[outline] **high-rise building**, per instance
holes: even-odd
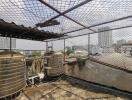
[[[108,48],[112,47],[112,31],[106,31],[104,30],[108,30],[111,29],[107,26],[108,27],[103,27],[98,29],[99,33],[98,34],[98,43],[99,47],[104,48]],[[101,31],[105,31],[106,32],[99,32]]]
[[[2,37],[0,37],[0,49],[10,49],[10,38]],[[11,41],[11,45],[12,43],[11,48],[14,49],[16,48],[16,39],[12,38]]]

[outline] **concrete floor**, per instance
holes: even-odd
[[[118,96],[112,95],[113,94],[106,92],[108,93],[105,93],[94,90],[91,89],[86,87],[82,87],[78,84],[69,83],[68,81],[64,80],[58,80],[58,81],[50,83],[45,83],[35,86],[29,87],[25,89],[24,94],[23,94],[16,100],[128,100],[130,99],[126,99]]]

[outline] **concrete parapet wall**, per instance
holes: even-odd
[[[87,60],[85,65],[79,67],[78,64],[70,64],[72,65],[66,64],[65,67],[65,74],[71,76],[79,78],[84,80],[93,82],[98,83],[104,85],[111,86],[109,87],[114,87],[118,89],[127,91],[132,92],[132,74],[129,73],[122,70],[117,69],[106,66],[98,63]]]

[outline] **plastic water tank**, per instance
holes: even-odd
[[[26,73],[25,66],[24,56],[22,54],[14,52],[4,51],[6,52],[0,52],[0,98],[1,98],[12,95],[20,91],[25,87],[26,83],[26,75],[25,77]]]
[[[48,64],[46,65],[48,65],[47,70],[47,75],[51,77],[52,77],[58,76],[64,73],[63,61],[63,57],[62,53],[56,53],[49,55],[49,56],[47,60]]]

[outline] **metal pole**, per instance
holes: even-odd
[[[64,63],[65,61],[65,55],[66,57],[65,52],[65,38],[64,41]]]
[[[66,18],[70,20],[83,27],[91,31],[96,32],[95,30],[88,28],[86,26],[79,22],[64,14],[54,7],[42,0],[39,0],[40,2],[53,10]],[[90,1],[89,2],[92,0],[86,0],[86,2]],[[82,3],[83,6],[85,3]],[[75,8],[76,8],[76,7],[75,6]]]
[[[12,50],[12,36],[10,36],[10,53]],[[11,57],[13,57],[13,54],[11,52]]]
[[[53,49],[53,42],[51,45],[51,51],[55,51]]]
[[[92,0],[86,0],[82,2],[67,10],[61,13],[58,13],[60,14],[53,17],[50,19],[49,19],[46,21],[44,22],[47,22],[57,18],[65,14],[78,8],[88,3],[89,2],[94,1]],[[39,0],[40,2],[48,6],[50,5],[47,5],[47,3],[45,1],[41,0]],[[55,10],[55,9],[54,8],[54,10]]]
[[[110,23],[119,21],[127,19],[132,18],[132,14],[131,16],[127,16],[120,18],[109,21],[108,21],[101,23],[89,26],[86,28],[91,28],[102,25]],[[66,34],[78,31],[86,29],[85,27],[83,28],[82,28],[75,30],[64,33],[65,34]]]
[[[10,51],[12,51],[12,36],[10,36]]]
[[[48,41],[46,41],[46,52],[48,52]]]
[[[88,57],[90,53],[90,34],[88,34]]]

